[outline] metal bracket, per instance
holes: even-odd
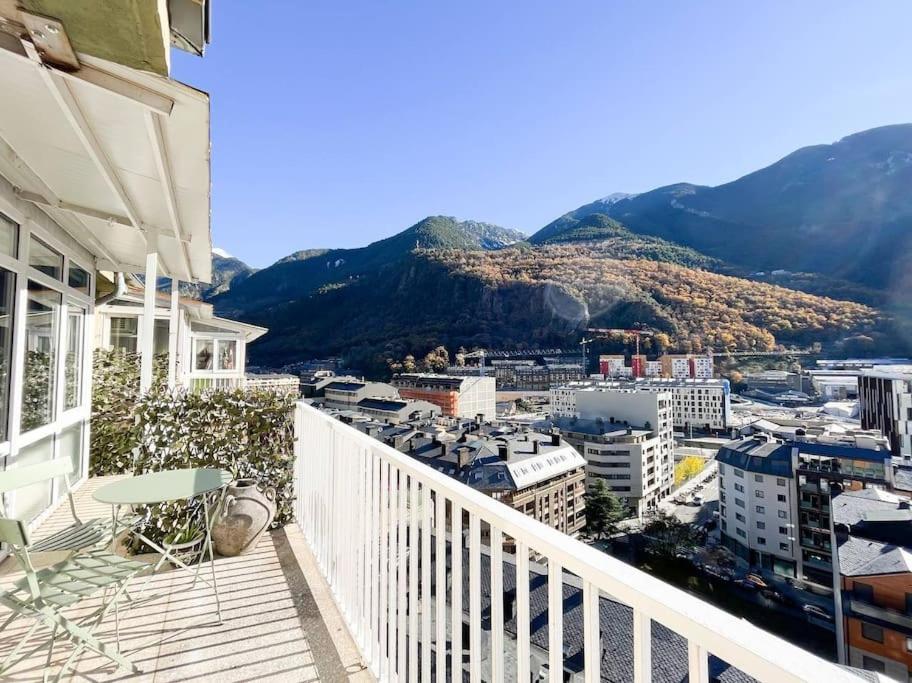
[[[80,63],[66,33],[62,22],[55,18],[33,13],[19,8],[21,19],[39,56],[44,63],[50,64],[62,70],[75,71],[80,68]]]

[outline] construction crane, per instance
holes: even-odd
[[[478,350],[470,352],[463,354],[463,358],[479,358],[479,363],[478,367],[479,369],[479,376],[484,376],[484,363],[486,355],[486,351],[483,349],[478,349]]]

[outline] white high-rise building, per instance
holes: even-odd
[[[570,417],[578,415],[578,397],[581,393],[601,388],[616,389],[630,389],[646,392],[670,392],[672,396],[672,421],[675,427],[681,429],[693,429],[718,432],[727,430],[731,422],[730,388],[727,380],[715,379],[683,379],[651,378],[647,377],[631,381],[606,381],[588,380],[570,383],[550,389],[551,414],[556,417]]]

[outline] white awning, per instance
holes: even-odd
[[[0,36],[0,88],[4,105],[0,106],[0,173],[21,190],[18,195],[40,207],[97,257],[97,269],[142,273],[149,244],[157,251],[165,274],[186,281],[211,281],[209,96],[174,80],[79,54],[80,69],[70,74],[42,64],[37,55],[26,54],[28,47]]]

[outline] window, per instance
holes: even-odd
[[[57,344],[61,295],[33,281],[28,281],[26,326],[26,343],[22,392],[22,405],[21,428],[23,432],[48,424],[55,419],[55,405]]]
[[[737,521],[744,523],[746,519],[744,515],[740,513],[736,513],[735,517]]]
[[[759,536],[758,535],[757,540],[758,545],[766,545],[766,541],[765,537],[761,537]]]
[[[884,635],[883,630],[881,627],[862,621],[861,626],[862,636],[866,639],[880,643],[884,643]]]
[[[778,478],[777,477],[776,482],[778,486],[786,486],[786,479],[784,478]]]
[[[885,663],[880,660],[864,655],[862,656],[862,668],[866,670],[878,673],[885,673]]]
[[[736,506],[743,508],[745,508],[745,503],[742,499],[736,498],[735,501]]]
[[[788,533],[787,527],[783,526],[779,526],[778,528],[779,534],[785,535],[789,534]]]
[[[197,339],[195,343],[195,370],[213,370],[213,340],[209,339]]]
[[[153,336],[153,355],[168,354],[170,341],[169,336],[170,324],[167,319],[156,319],[154,323]]]
[[[733,469],[734,473],[736,477],[740,478],[744,478],[744,473],[743,471],[738,469]]]
[[[739,528],[736,528],[736,533],[739,537],[746,538],[746,533],[743,529]]]
[[[758,530],[764,530],[766,527],[765,522],[761,521],[756,521],[756,526]]]
[[[785,542],[780,542],[779,544],[779,548],[781,551],[788,552],[789,550],[789,544]]]
[[[63,256],[38,239],[33,236],[31,240],[29,252],[29,265],[41,272],[57,280],[62,281],[63,265]]]
[[[237,361],[236,352],[237,342],[234,340],[218,340],[218,370],[237,370]]]
[[[721,526],[722,531],[727,531],[727,523],[724,519],[723,521],[722,519]]]
[[[15,274],[0,268],[0,441],[6,441],[8,437],[8,426],[10,375],[10,369],[12,361],[12,334],[13,306],[15,295]],[[0,220],[0,227],[2,227],[2,220]],[[0,240],[0,247],[2,247],[2,240]],[[0,237],[4,233],[0,231]]]
[[[765,480],[764,479],[763,475],[759,474],[755,474],[754,477],[754,481],[760,483],[761,483]]]
[[[69,267],[68,276],[68,285],[72,288],[77,290],[89,296],[91,289],[91,277],[87,271],[77,265],[71,263]]]
[[[757,505],[759,506],[755,506],[755,509],[758,514],[765,514],[765,507],[763,506]]]
[[[766,493],[762,490],[757,489],[759,490],[755,490],[755,496],[759,498],[764,498]]]
[[[18,244],[18,225],[0,213],[0,253],[13,258],[17,258]]]
[[[82,308],[70,307],[67,317],[67,327],[65,367],[65,409],[71,409],[82,405],[82,380],[84,356],[84,330],[86,313]]]
[[[138,349],[138,317],[112,317],[110,320],[110,346],[114,349],[119,349],[131,353],[136,353]]]
[[[783,503],[787,502],[786,497],[785,495],[781,494],[777,494],[777,501]]]
[[[855,580],[852,591],[854,595],[861,599],[869,602],[873,602],[874,594],[874,590],[872,585],[856,581]]]
[[[786,511],[780,510],[778,512],[778,517],[782,519],[786,519],[788,518],[788,514]]]
[[[723,463],[719,463],[718,466],[718,471],[720,475],[721,475],[725,473],[725,466]]]
[[[912,638],[906,638],[906,651],[908,652],[912,652]]]
[[[735,483],[734,487],[737,492],[743,493],[744,491],[744,486],[740,484],[736,483]]]

